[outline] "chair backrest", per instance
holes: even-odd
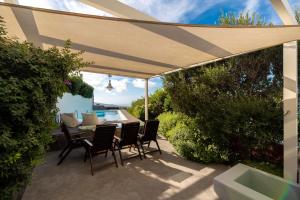
[[[71,141],[71,135],[68,129],[69,128],[65,125],[66,124],[62,122],[61,125],[61,130],[64,134],[65,137],[68,142]]]
[[[143,134],[144,132],[143,139],[144,141],[155,140],[157,136],[157,133],[159,125],[159,121],[157,120],[147,120],[146,122],[145,120],[144,130]]]
[[[109,125],[97,125],[96,127],[95,134],[93,140],[93,151],[98,151],[111,149],[113,145],[113,141],[116,128],[116,125],[111,125],[111,124]]]
[[[137,144],[137,138],[139,131],[140,126],[140,122],[132,122],[130,123],[124,123],[122,124],[121,135],[121,141],[120,143],[122,146],[134,144]]]

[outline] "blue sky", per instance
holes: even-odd
[[[185,23],[198,24],[217,24],[217,19],[221,12],[232,12],[236,14],[247,11],[252,12],[256,12],[262,16],[267,22],[271,22],[274,24],[281,24],[281,22],[271,5],[269,0],[120,0],[120,1],[154,17],[161,21]],[[94,94],[96,102],[123,105],[130,105],[132,101],[144,95],[144,81],[140,79],[133,79],[131,78],[112,76],[112,84],[115,89],[110,92],[105,89],[108,81],[107,75],[83,72],[83,76],[84,80],[95,88]],[[112,16],[109,14],[104,12],[83,4],[76,0],[19,0],[20,4],[38,7],[76,12],[90,14]],[[159,88],[162,87],[162,82],[160,78],[154,78],[149,80],[149,91],[152,93]],[[300,9],[300,0],[289,0],[290,3],[293,9]]]

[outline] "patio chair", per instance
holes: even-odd
[[[139,142],[143,152],[144,157],[146,158],[146,157],[143,145],[147,143],[149,148],[151,141],[154,141],[156,144],[158,149],[153,151],[148,152],[146,153],[150,153],[158,151],[159,151],[161,155],[162,153],[157,140],[157,134],[159,123],[159,121],[157,120],[149,120],[145,121],[145,122],[143,134],[139,134],[138,137]]]
[[[69,154],[74,148],[83,147],[83,140],[87,138],[86,137],[82,137],[82,133],[80,132],[75,133],[71,134],[68,128],[65,124],[66,123],[61,123],[61,130],[64,134],[65,138],[67,142],[67,143],[66,147],[62,150],[60,154],[59,153],[60,161],[56,164],[59,165],[60,165]]]
[[[137,141],[138,143],[138,139],[137,139],[140,126],[140,123],[138,122],[132,122],[130,123],[123,123],[122,125],[121,132],[121,136],[120,138],[116,136],[115,137],[116,141],[115,142],[115,147],[119,152],[120,157],[122,166],[124,166],[124,162],[121,151],[122,149],[131,148],[132,145],[138,149],[139,156],[142,161],[142,158],[140,150]],[[129,157],[127,159],[131,158],[133,157]]]
[[[85,139],[84,142],[86,150],[84,161],[86,161],[88,155],[89,157],[91,169],[91,174],[93,175],[94,174],[93,169],[93,157],[104,153],[106,158],[107,156],[108,151],[111,151],[115,162],[116,167],[118,167],[118,164],[115,155],[114,150],[114,136],[116,129],[116,125],[97,125],[96,127],[95,134],[93,138],[93,141],[91,142]]]

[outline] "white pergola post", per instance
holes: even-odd
[[[297,77],[297,41],[286,43],[283,46],[283,70],[284,82],[283,95],[284,119],[284,178],[295,182],[297,181],[298,161],[298,127],[297,110],[298,106]]]
[[[297,75],[298,71],[297,54],[297,40],[292,42],[286,43],[283,46],[283,71],[284,81],[283,96],[284,118],[284,178],[297,183],[298,159],[298,122],[297,118],[298,100],[298,92]],[[282,21],[284,25],[298,25],[293,12],[287,0],[271,0],[273,6],[277,12]]]
[[[145,120],[148,120],[149,119],[148,110],[148,79],[145,79]]]

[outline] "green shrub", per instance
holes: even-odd
[[[72,53],[69,48],[70,42],[66,42],[66,47],[60,50],[57,48],[51,48],[47,50],[34,47],[31,43],[23,43],[7,38],[4,31],[2,23],[0,26],[0,125],[0,199],[11,199],[30,179],[33,167],[43,159],[47,146],[51,140],[51,130],[53,126],[56,112],[56,106],[57,98],[67,91],[63,80],[68,79],[69,74],[77,70],[86,64],[78,57],[80,53]]]
[[[134,116],[140,119],[140,120],[144,121],[145,117],[145,112],[144,107],[145,103],[144,98],[140,99],[136,99],[138,100],[132,102],[131,107],[128,108],[128,112],[132,114]]]
[[[263,161],[257,162],[259,161],[249,160],[244,160],[242,163],[251,167],[256,168],[263,171],[267,172],[280,177],[283,177],[283,168],[284,167],[280,166],[267,162]]]
[[[162,114],[158,116],[159,122],[160,120],[159,132],[169,139],[169,140],[174,146],[178,153],[188,159],[204,163],[219,162],[219,163],[228,161],[228,157],[227,152],[222,152],[218,149],[216,145],[208,143],[210,140],[201,133],[198,127],[197,120],[189,117],[181,113],[175,113],[167,112]]]
[[[170,97],[169,97],[164,89],[157,89],[153,94],[149,96],[148,110],[149,114],[149,119],[155,119],[160,113],[171,111]],[[140,99],[135,100],[137,101],[133,101],[131,107],[128,108],[129,113],[130,113],[136,117],[144,121],[145,111],[145,104],[144,97]]]
[[[171,136],[171,133],[167,133],[173,128],[174,128],[181,120],[183,124],[183,122],[185,117],[183,114],[179,113],[166,112],[161,114],[156,118],[160,121],[159,130],[158,130],[160,134],[161,134],[168,138]]]

